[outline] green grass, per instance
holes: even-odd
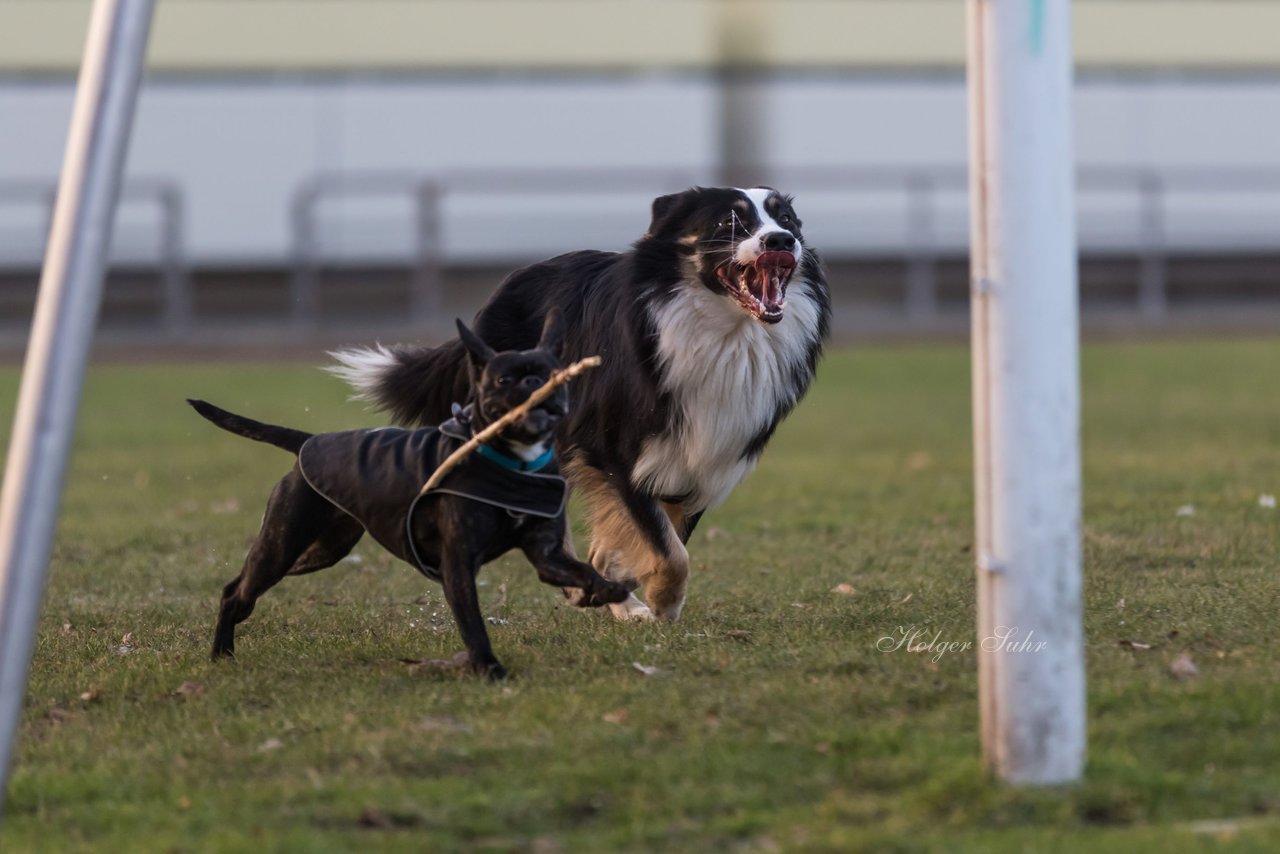
[[[979,761],[974,653],[930,656],[877,650],[876,640],[911,625],[959,642],[974,639],[968,354],[958,347],[853,349],[831,354],[812,395],[780,431],[759,469],[695,535],[689,605],[677,625],[625,625],[568,610],[523,561],[508,557],[484,570],[482,596],[497,653],[517,677],[504,685],[408,668],[399,658],[445,657],[461,647],[438,589],[366,542],[353,562],[276,587],[240,631],[237,665],[206,662],[217,592],[236,572],[273,480],[290,464],[285,454],[221,433],[184,408],[182,398],[199,394],[235,411],[308,429],[337,429],[372,421],[333,379],[299,365],[116,366],[92,371],[44,611],[0,849],[18,851],[668,850],[1079,851],[1273,849],[1280,844],[1280,689],[1280,512],[1259,507],[1259,493],[1280,494],[1280,341],[1096,345],[1085,350],[1085,537],[1090,754],[1084,783],[1056,791],[1017,790],[988,781]],[[1183,651],[1192,654],[1201,676],[1179,682],[1167,667]],[[0,391],[10,400],[16,374],[4,372]],[[174,694],[184,682],[201,683],[204,693]],[[665,675],[644,676],[632,662],[663,668]]]

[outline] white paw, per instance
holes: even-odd
[[[615,603],[608,606],[616,619],[623,620],[654,621],[655,616],[648,606],[631,593],[627,599],[620,603]]]

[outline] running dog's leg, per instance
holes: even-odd
[[[275,487],[267,505],[260,531],[250,549],[240,574],[225,586],[219,610],[212,655],[214,659],[234,656],[234,628],[250,616],[258,599],[299,564],[304,556],[323,557],[329,566],[350,551],[362,532],[361,527],[307,485],[296,466]]]
[[[690,514],[680,505],[663,502],[662,506],[683,544],[687,544],[703,514],[701,510]]]
[[[581,608],[586,598],[586,594],[581,588],[573,587],[565,587],[560,589],[570,605]],[[577,554],[574,541],[571,521],[566,511],[565,515],[564,550],[571,556],[577,559]]]
[[[603,576],[634,588],[644,585],[647,605],[633,595],[623,602],[610,607],[615,616],[622,619],[677,619],[683,606],[688,572],[688,555],[675,529],[657,501],[630,490],[629,485],[616,485],[599,469],[578,463],[569,468],[576,487],[582,490],[590,516],[592,540],[589,560]]]

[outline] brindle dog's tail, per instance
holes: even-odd
[[[307,432],[260,422],[228,412],[204,401],[188,399],[188,403],[203,417],[225,430],[253,440],[270,444],[292,453],[297,454],[302,446],[313,434]]]

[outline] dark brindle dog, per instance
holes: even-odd
[[[568,387],[561,385],[552,396],[449,472],[437,488],[419,498],[419,490],[439,464],[471,435],[527,399],[560,367],[561,322],[557,312],[547,318],[537,349],[496,353],[459,321],[459,332],[468,354],[474,391],[471,406],[437,428],[357,430],[317,435],[253,421],[199,401],[189,401],[200,414],[225,430],[296,453],[298,461],[271,493],[261,528],[240,574],[224,588],[212,653],[214,658],[234,655],[234,627],[250,616],[258,598],[287,575],[303,574],[330,567],[348,554],[366,530],[387,549],[442,584],[475,671],[500,679],[506,672],[493,653],[479,606],[474,578],[482,565],[515,548],[523,550],[545,584],[583,589],[587,594],[577,604],[594,607],[627,599],[627,587],[604,578],[567,552],[566,489],[552,451],[553,434],[568,410]]]

